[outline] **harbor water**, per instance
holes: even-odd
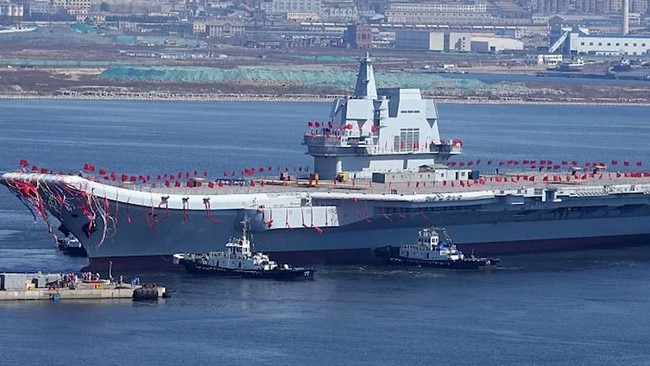
[[[182,273],[123,273],[166,286],[171,297],[154,303],[137,303],[127,300],[36,302],[0,303],[0,365],[66,365],[86,362],[96,365],[249,364],[316,365],[350,364],[359,365],[460,365],[469,364],[500,365],[649,365],[650,289],[650,246],[628,247],[623,242],[619,248],[501,257],[502,268],[492,271],[472,272],[393,267],[319,266],[315,281],[301,282],[246,281],[194,276]],[[158,174],[198,170],[216,178],[226,171],[269,166],[282,169],[310,166],[311,160],[300,143],[308,121],[326,121],[330,104],[76,101],[0,101],[0,170],[17,170],[19,159],[56,171],[79,171],[86,163],[125,174]],[[648,107],[577,106],[438,105],[442,137],[462,139],[465,152],[461,160],[540,159],[643,163],[639,170],[650,170]],[[87,260],[66,256],[56,250],[53,235],[7,189],[0,189],[0,272],[77,272]]]

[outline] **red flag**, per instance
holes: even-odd
[[[629,162],[628,161],[624,161],[623,165],[625,166],[629,166]]]
[[[640,167],[641,165],[642,167],[642,161],[637,161],[636,165]]]
[[[616,160],[611,160],[611,165],[613,165],[614,166],[618,164],[618,161]]]

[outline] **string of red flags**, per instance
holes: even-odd
[[[604,161],[585,161],[581,163],[577,160],[571,160],[565,159],[555,162],[550,159],[528,159],[518,160],[512,159],[495,161],[491,159],[484,161],[480,159],[465,161],[450,161],[445,164],[450,167],[460,167],[487,166],[496,165],[500,167],[506,167],[527,166],[533,169],[540,168],[547,170],[556,170],[568,167],[580,167],[591,168],[595,167],[602,168],[607,168],[607,163]],[[638,167],[643,167],[645,163],[641,160],[634,161],[630,160],[621,161],[614,159],[609,162],[609,166]],[[647,166],[650,166],[650,162],[646,162]]]

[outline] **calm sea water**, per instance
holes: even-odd
[[[375,365],[420,364],[556,365],[575,364],[608,365],[650,365],[650,318],[646,313],[650,305],[650,247],[614,249],[502,257],[504,268],[489,272],[448,272],[422,269],[338,266],[319,267],[316,280],[305,284],[201,278],[175,273],[125,273],[167,285],[173,297],[151,304],[135,304],[130,301],[22,302],[0,303],[0,365],[66,365],[87,362],[95,365],[248,364],[326,365],[341,364]],[[330,104],[49,101],[0,101],[0,170],[15,170],[20,159],[55,170],[78,171],[86,163],[129,174],[155,174],[197,170],[218,177],[223,171],[258,166],[289,167],[308,166],[311,161],[299,143],[307,120],[326,120]],[[466,159],[574,159],[582,161],[643,160],[645,170],[650,162],[648,108],[461,105],[439,105],[440,129],[445,138],[463,139]],[[0,271],[77,271],[86,260],[66,257],[55,251],[53,236],[5,189],[0,189]]]

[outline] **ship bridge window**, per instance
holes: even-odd
[[[418,110],[403,110],[401,111],[400,112],[400,113],[405,114],[409,114],[413,113],[418,114],[421,112]]]
[[[400,136],[394,136],[394,151],[398,151],[402,152],[407,151],[415,151],[419,149],[419,143],[420,139],[419,134],[419,128],[413,128],[409,129],[400,129]]]

